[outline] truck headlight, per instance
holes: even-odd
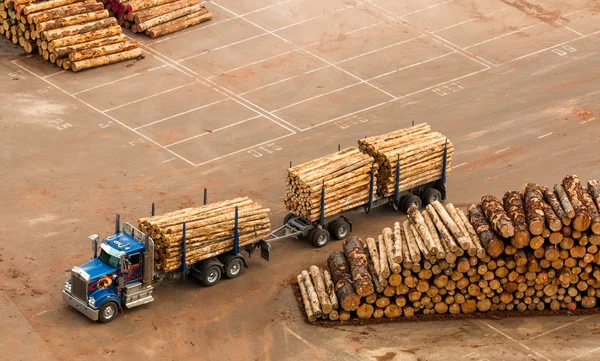
[[[95,307],[95,298],[93,297],[89,297],[88,300],[88,305],[92,307]]]
[[[65,282],[65,288],[64,286],[65,291],[68,291],[66,292],[71,293],[71,283],[68,281]]]

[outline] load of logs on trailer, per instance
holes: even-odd
[[[368,202],[371,190],[370,183],[371,172],[377,173],[377,165],[373,163],[373,159],[369,156],[360,152],[357,147],[350,147],[318,159],[288,169],[286,177],[286,192],[284,202],[286,209],[308,219],[318,219],[321,215],[320,206],[322,189],[326,186],[324,213],[325,217],[362,205]]]
[[[399,162],[402,176],[400,184],[400,189],[408,189],[421,184],[427,183],[440,178],[442,171],[444,149],[447,145],[447,163],[451,164],[454,151],[453,145],[444,135],[432,131],[430,126],[426,122],[409,128],[381,135],[359,140],[359,147],[361,151],[372,156],[379,166],[377,181],[378,191],[381,196],[389,196],[395,193],[396,166]]]
[[[205,7],[200,5],[198,0],[131,0],[127,1],[117,0],[102,0],[106,7],[117,20],[119,25],[122,25],[136,33],[143,33],[152,38],[163,36],[212,19],[212,15]]]
[[[569,175],[551,189],[527,182],[521,191],[510,190],[500,198],[490,195],[483,196],[479,204],[470,204],[466,210],[451,205],[434,202],[421,212],[414,206],[409,209],[407,220],[383,229],[379,236],[363,240],[351,236],[344,242],[343,251],[332,252],[322,267],[314,265],[296,276],[301,296],[299,301],[309,321],[396,318],[409,318],[417,315],[461,315],[494,311],[557,311],[595,308],[600,294],[600,183],[594,179],[583,186],[577,176]]]
[[[167,272],[181,268],[183,251],[182,243],[185,238],[185,258],[188,265],[232,250],[234,243],[234,230],[236,219],[236,206],[238,215],[239,246],[245,246],[265,237],[270,233],[269,209],[263,207],[246,197],[242,197],[234,199],[176,211],[139,219],[139,229],[153,239],[155,243],[155,269]]]
[[[137,58],[141,56],[142,52],[136,41],[130,41],[122,34],[122,30],[115,18],[111,17],[102,4],[93,0],[50,0],[46,1],[30,0],[0,0],[0,14],[3,22],[0,32],[14,43],[22,46],[26,53],[38,52],[44,59],[66,70],[70,69],[74,72]]]

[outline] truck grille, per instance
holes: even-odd
[[[87,299],[87,282],[78,274],[72,271],[71,278],[71,291],[72,295],[86,303]]]

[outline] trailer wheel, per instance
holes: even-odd
[[[312,231],[312,235],[311,240],[314,246],[319,248],[324,246],[329,242],[330,238],[330,234],[327,230],[320,228],[316,228]]]
[[[284,217],[283,224],[284,225],[286,225],[289,221],[291,219],[296,215],[292,212],[290,212]]]
[[[214,285],[220,280],[221,276],[221,269],[220,267],[216,265],[212,265],[212,266],[207,267],[203,272],[201,281],[204,286],[209,287]]]
[[[343,218],[339,218],[331,223],[329,228],[331,236],[335,239],[338,240],[342,240],[349,236],[350,230],[350,226]]]
[[[244,265],[244,264],[243,260],[239,257],[231,257],[225,265],[225,276],[230,279],[232,279],[238,277],[242,272]]]
[[[403,202],[403,210],[404,212],[408,212],[408,210],[413,204],[416,205],[417,209],[420,209],[422,205],[422,201],[421,201],[420,197],[410,194],[412,195],[407,195],[404,201]]]
[[[432,203],[436,201],[440,201],[442,200],[442,196],[440,191],[434,188],[429,188],[423,192],[422,197],[423,203],[427,205]]]
[[[107,302],[106,302],[100,307],[98,317],[99,315],[99,321],[103,323],[107,323],[112,321],[117,317],[118,309],[118,305],[113,301],[109,301]]]

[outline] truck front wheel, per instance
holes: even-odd
[[[118,309],[118,305],[113,301],[107,301],[109,302],[106,302],[100,307],[99,312],[99,321],[103,323],[107,323],[112,321],[113,320],[117,317]]]

